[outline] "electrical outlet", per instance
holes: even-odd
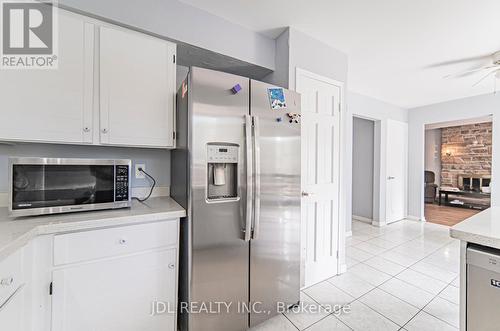
[[[144,170],[145,171],[147,171],[145,165],[146,164],[138,163],[136,164],[135,165],[135,178],[138,179],[143,179],[145,178],[145,174],[143,172],[139,171],[140,168]]]

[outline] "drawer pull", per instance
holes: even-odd
[[[119,242],[121,245],[125,245],[127,242],[127,240],[125,238],[121,238],[120,240],[119,238]]]
[[[3,278],[0,282],[1,285],[4,286],[10,286],[13,282],[14,281],[13,277],[9,277],[7,278]]]
[[[168,267],[171,269],[174,269],[175,268],[175,264],[173,263],[169,263]]]

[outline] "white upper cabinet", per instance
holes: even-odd
[[[0,71],[0,140],[18,141],[81,143],[92,143],[92,111],[94,28],[92,24],[86,23],[80,16],[60,11],[59,19],[58,56],[58,69],[8,69]]]
[[[101,144],[136,146],[161,147],[174,147],[174,138],[175,80],[175,59],[176,49],[174,44],[160,39],[123,29],[101,26],[99,30],[100,34],[99,50],[100,70],[100,140]]]
[[[129,146],[163,148],[174,148],[175,112],[175,65],[176,45],[161,39],[59,9],[58,44],[58,69],[0,70],[0,140],[57,143]]]

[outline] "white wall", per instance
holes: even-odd
[[[296,68],[300,68],[331,79],[342,82],[347,83],[348,65],[348,58],[346,54],[304,33],[293,28],[289,28],[289,88],[295,91],[296,77]]]
[[[447,102],[416,108],[409,110],[409,203],[408,212],[410,216],[420,219],[424,219],[424,168],[425,124],[451,121],[493,115],[493,144],[492,167],[492,205],[500,205],[500,185],[496,179],[500,177],[500,95],[487,94],[478,96],[455,100]]]
[[[265,82],[286,88],[289,88],[290,56],[289,37],[290,39],[290,30],[287,28],[276,40],[275,67],[275,71],[269,75],[264,78]]]
[[[66,6],[76,10],[129,26],[176,41],[192,45],[218,53],[253,64],[274,70],[275,52],[275,41],[263,35],[197,8],[176,0],[80,0],[59,0],[58,3],[62,6]]]
[[[430,129],[425,131],[425,170],[434,172],[435,176],[435,184],[440,185],[441,163],[441,129]]]
[[[374,122],[370,120],[354,117],[353,122],[353,163],[352,174],[353,178],[352,183],[352,212],[353,216],[360,216],[367,219],[373,220],[373,192],[374,170]],[[350,222],[346,223],[346,232],[350,232]]]
[[[374,184],[373,223],[377,225],[384,225],[386,220],[386,186],[386,150],[388,143],[386,138],[387,134],[387,119],[395,120],[404,122],[408,122],[408,110],[353,92],[348,92],[347,99],[348,111],[346,115],[349,119],[346,128],[346,134],[352,137],[353,124],[353,116],[369,119],[375,121],[374,144]],[[342,154],[347,163],[345,167],[352,170],[352,153],[353,151],[352,140],[346,140],[346,153]],[[346,174],[346,181],[352,184],[352,171]],[[352,186],[349,184],[347,196],[352,196]],[[352,211],[352,204],[348,201],[346,205]],[[346,223],[350,223],[351,219],[349,216]]]

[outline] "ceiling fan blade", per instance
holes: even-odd
[[[472,86],[474,87],[481,83],[484,80],[493,74],[494,74],[500,71],[500,68],[497,69],[492,71],[491,71],[486,75],[484,76],[478,81],[474,84]]]
[[[442,78],[446,79],[451,78],[451,77],[462,76],[473,73],[497,67],[496,65],[489,65],[491,66],[487,66],[475,69],[469,70],[464,71],[452,74],[447,75]]]
[[[445,66],[463,63],[480,61],[485,60],[491,59],[493,56],[493,54],[484,54],[482,55],[469,57],[446,61],[444,61],[432,64],[427,66],[427,68],[431,68]]]

